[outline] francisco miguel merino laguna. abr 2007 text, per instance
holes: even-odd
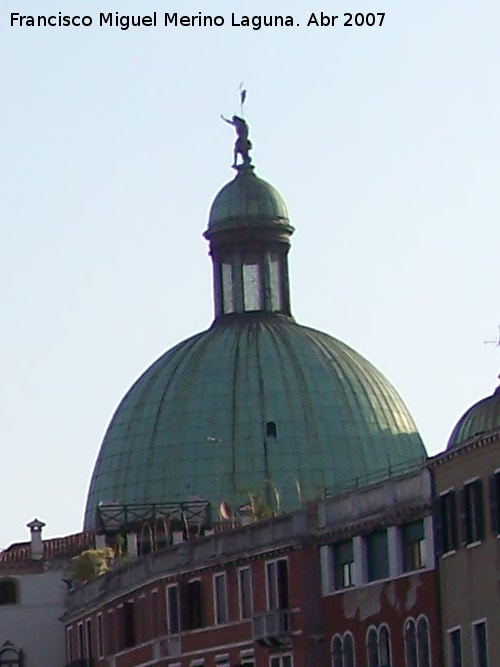
[[[122,30],[127,30],[132,27],[221,27],[225,25],[236,27],[247,27],[257,31],[264,27],[291,27],[301,25],[291,15],[239,15],[232,12],[230,21],[220,15],[202,15],[201,11],[193,15],[178,14],[177,12],[153,13],[149,15],[122,15],[117,12],[101,13],[96,21],[91,15],[65,15],[60,12],[55,15],[25,15],[15,12],[10,13],[10,27],[90,27],[94,25],[101,27],[116,27]],[[311,12],[305,19],[303,25],[316,27],[357,26],[382,26],[386,13],[346,13],[342,15],[333,15],[322,12]]]

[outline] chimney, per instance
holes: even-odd
[[[27,524],[27,526],[30,530],[31,536],[31,542],[30,546],[31,552],[31,559],[37,561],[44,559],[44,548],[42,538],[42,530],[46,524],[42,522],[35,518],[34,520]]]

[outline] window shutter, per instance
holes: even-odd
[[[443,552],[443,524],[442,519],[441,500],[440,496],[433,501],[432,506],[433,525],[434,535],[434,544],[436,556],[440,556]]]
[[[479,478],[475,483],[476,487],[475,491],[476,513],[476,519],[477,523],[476,528],[477,538],[480,542],[484,539],[485,535],[484,506],[484,496],[483,481]]]
[[[467,506],[467,495],[471,492],[470,488],[465,488],[458,492],[459,521],[460,531],[459,529],[460,539],[460,543],[463,545],[467,544],[469,541],[470,530],[468,526],[468,520],[470,520],[470,517],[468,517]],[[455,543],[455,548],[457,546]]]
[[[495,473],[490,476],[489,481],[489,498],[490,520],[491,530],[494,536],[500,533],[500,497],[499,489],[500,485],[500,473]]]

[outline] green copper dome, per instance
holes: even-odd
[[[235,506],[248,500],[247,491],[280,497],[280,509],[293,509],[303,500],[321,497],[325,488],[333,492],[357,482],[361,484],[401,471],[426,455],[424,447],[410,414],[394,388],[367,360],[343,343],[323,333],[294,323],[285,317],[258,315],[224,318],[207,331],[186,340],[167,352],[143,374],[120,403],[105,436],[91,483],[86,512],[86,526],[92,525],[94,510],[99,502],[142,503],[185,501],[191,497],[207,498],[216,508],[223,499]]]
[[[256,176],[251,166],[240,167],[235,178],[223,187],[213,201],[209,215],[208,231],[218,231],[245,226],[266,226],[270,224],[275,224],[289,226],[289,219],[286,205],[280,194],[271,184]]]
[[[87,500],[85,527],[92,527],[99,504],[118,505],[190,502],[194,499],[206,499],[214,509],[224,500],[235,509],[248,502],[250,492],[276,509],[291,510],[312,499],[398,474],[424,459],[425,450],[413,420],[397,392],[378,370],[347,345],[321,332],[296,324],[291,315],[288,272],[288,252],[293,231],[284,201],[274,187],[255,175],[248,153],[251,147],[245,120],[234,116],[231,122],[239,132],[234,151],[237,175],[217,194],[211,208],[205,237],[209,240],[213,269],[215,319],[212,326],[166,352],[142,375],[122,400],[107,430],[96,463]]]
[[[500,430],[500,387],[498,387],[492,395],[481,400],[468,409],[458,422],[453,431],[450,437],[447,448],[451,448],[462,444],[477,437],[483,436]]]

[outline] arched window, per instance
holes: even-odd
[[[378,641],[379,639],[379,663],[380,667],[391,667],[391,653],[389,632],[387,626],[384,625],[380,627]]]
[[[0,667],[22,667],[23,661],[22,650],[16,650],[12,643],[7,640],[0,647]]]
[[[377,633],[376,629],[372,627],[368,630],[367,637],[367,659],[368,667],[380,667],[379,663],[378,644],[378,640]]]
[[[418,667],[430,667],[430,657],[429,634],[429,627],[428,622],[425,616],[420,616],[417,621],[417,645]]]
[[[354,667],[354,644],[352,635],[349,633],[345,633],[343,640],[343,659],[344,657],[343,667]]]
[[[18,589],[17,580],[10,578],[5,578],[0,580],[0,605],[13,604],[17,604],[19,600],[18,599]]]
[[[342,640],[340,636],[336,635],[333,640],[332,645],[332,667],[343,667],[342,660]]]
[[[416,624],[413,618],[408,618],[405,624],[404,631],[405,653],[405,661],[406,667],[418,667],[417,660]]]

